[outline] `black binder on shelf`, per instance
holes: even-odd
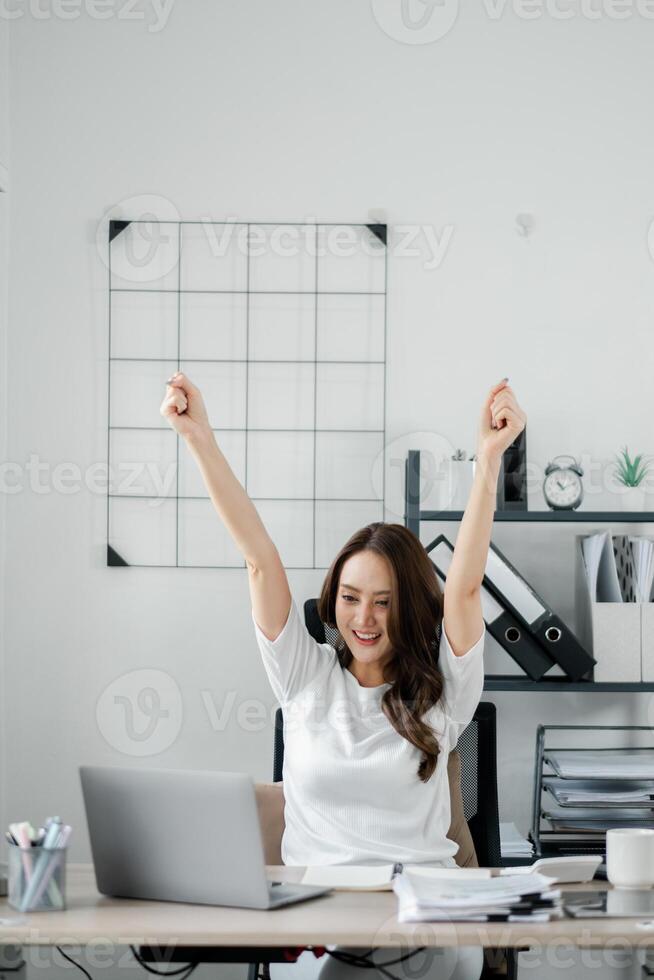
[[[491,542],[483,581],[495,596],[530,632],[532,636],[574,682],[586,678],[596,661],[585,649],[571,630],[549,607],[506,558],[500,550]]]
[[[527,460],[526,437],[527,430],[526,426],[513,442],[502,455],[500,472],[498,482],[496,510],[523,511],[528,510],[527,495],[527,479],[526,474]]]
[[[500,601],[482,584],[481,593],[483,615],[489,632],[518,665],[531,679],[538,681],[554,665],[554,661],[532,637],[530,633]],[[441,578],[446,579],[454,549],[452,544],[445,535],[440,535],[425,548]]]

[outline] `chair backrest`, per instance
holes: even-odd
[[[489,702],[480,702],[472,720],[460,735],[457,747],[461,760],[461,788],[464,812],[474,844],[478,862],[483,867],[497,867],[501,865],[496,756],[496,706]],[[323,623],[318,615],[316,599],[306,600],[304,607],[305,623],[310,634],[319,642],[336,643],[337,631]],[[273,779],[276,783],[282,780],[284,748],[282,711],[278,709],[275,720],[273,771]]]
[[[461,788],[464,812],[474,843],[479,865],[487,867],[498,867],[502,865],[500,844],[496,753],[496,709],[494,703],[481,701],[478,705],[472,720],[460,735],[457,746],[461,761]]]

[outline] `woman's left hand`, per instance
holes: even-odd
[[[527,417],[518,404],[514,392],[508,384],[508,379],[504,379],[491,389],[482,410],[479,433],[477,456],[500,459],[505,451],[515,440],[525,427]]]

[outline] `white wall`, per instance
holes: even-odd
[[[385,207],[391,222],[454,229],[442,266],[428,272],[421,257],[389,256],[388,440],[426,430],[471,449],[479,408],[489,384],[508,374],[529,414],[530,458],[541,463],[560,451],[607,457],[623,443],[650,450],[651,322],[654,270],[645,239],[652,212],[651,25],[641,20],[523,20],[508,8],[498,21],[470,4],[444,39],[423,46],[398,43],[382,32],[367,3],[250,0],[249,4],[176,4],[164,29],[150,33],[145,21],[35,18],[27,12],[11,24],[12,233],[8,397],[8,458],[24,465],[32,453],[51,466],[66,461],[85,469],[106,459],[107,276],[95,243],[96,224],[107,208],[138,194],[157,194],[172,202],[184,218],[365,220],[370,207]],[[89,859],[76,766],[84,762],[246,770],[265,779],[271,766],[271,727],[247,732],[233,712],[223,732],[214,730],[205,704],[256,698],[273,707],[250,624],[246,577],[242,571],[106,569],[105,498],[91,493],[34,492],[28,488],[7,498],[6,691],[7,768],[2,789],[8,816],[38,820],[55,810],[75,825],[73,860]],[[540,722],[632,722],[648,719],[649,695],[498,695],[501,814],[528,829],[535,726]],[[116,677],[141,668],[164,670],[177,682],[184,720],[170,748],[143,758],[121,752],[102,735],[96,715],[97,700]],[[572,620],[572,527],[499,526],[496,541],[567,620]],[[321,572],[294,572],[290,581],[298,600],[318,592]],[[515,216],[524,210],[535,214],[534,236],[526,243],[515,231]]]
[[[9,194],[6,188],[0,191],[0,459],[5,459],[7,454],[7,364],[6,357],[9,247]],[[0,571],[0,695],[1,700],[0,721],[0,821],[5,821],[5,759],[7,744],[4,704],[5,700],[5,683],[4,674],[5,652],[5,564],[6,550],[4,546],[6,530],[6,511],[4,494],[0,494]],[[9,24],[0,18],[0,187],[6,180],[9,164]]]
[[[3,17],[0,26],[0,165],[8,168],[9,158],[9,37],[9,22]]]

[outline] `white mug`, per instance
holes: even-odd
[[[608,830],[606,836],[606,854],[607,878],[614,887],[628,889],[642,889],[654,886],[654,829],[633,827]]]

